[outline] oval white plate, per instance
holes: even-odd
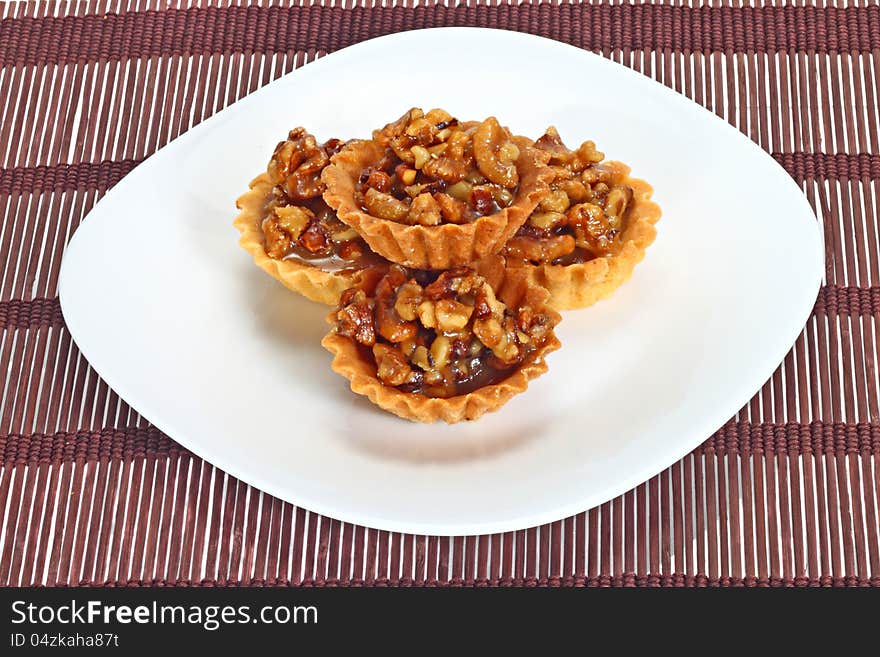
[[[384,529],[446,535],[506,531],[555,520],[606,501],[645,480],[690,451],[737,411],[772,373],[794,341],[813,305],[822,273],[822,245],[817,223],[800,189],[773,160],[739,132],[689,100],[628,69],[573,47],[524,34],[477,29],[438,29],[398,34],[366,42],[330,55],[271,84],[196,127],[143,163],[105,196],[72,238],[62,267],[60,289],[63,312],[74,339],[95,369],[121,396],[164,432],[222,469],[274,495],[335,518]],[[329,370],[330,355],[320,347],[327,309],[300,299],[258,270],[237,244],[234,201],[290,128],[302,124],[321,138],[363,136],[412,106],[442,107],[466,119],[496,114],[517,132],[535,136],[554,123],[570,146],[592,138],[607,155],[631,164],[634,174],[651,182],[664,212],[657,239],[630,283],[595,308],[566,314],[558,332],[564,347],[549,357],[550,371],[500,411],[471,424],[419,426],[385,414],[349,391],[347,382]]]

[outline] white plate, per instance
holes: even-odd
[[[506,531],[555,520],[604,502],[657,473],[703,441],[749,399],[784,357],[811,311],[822,273],[822,245],[817,223],[802,193],[784,170],[742,134],[691,101],[622,66],[565,44],[513,32],[458,28],[406,32],[366,42],[328,56],[278,80],[196,127],[139,166],[102,199],[70,241],[59,288],[64,316],[77,344],[99,374],[130,404],[171,437],[224,470],[276,496],[331,517],[389,530],[448,535]],[[657,239],[630,283],[595,308],[566,314],[558,332],[564,347],[549,357],[550,371],[500,411],[471,424],[419,426],[385,414],[348,390],[348,383],[329,369],[330,355],[320,347],[327,309],[300,299],[258,270],[237,244],[234,201],[290,128],[302,124],[321,138],[363,136],[413,106],[441,107],[468,119],[495,114],[517,132],[536,136],[553,123],[570,145],[592,138],[607,155],[631,164],[634,174],[651,182],[664,212]]]

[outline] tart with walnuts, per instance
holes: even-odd
[[[553,331],[561,316],[546,305],[548,295],[545,289],[530,283],[520,270],[505,270],[502,258],[495,256],[475,265],[460,267],[440,272],[410,270],[394,264],[385,272],[375,272],[342,295],[338,308],[327,318],[333,328],[321,344],[334,355],[332,368],[350,381],[351,389],[384,409],[406,419],[423,422],[472,420],[497,409],[528,386],[529,381],[547,371],[545,356],[561,346]]]
[[[532,281],[547,288],[551,296],[551,305],[560,310],[584,308],[608,296],[628,279],[657,234],[654,225],[660,218],[660,209],[651,199],[653,189],[646,182],[629,176],[630,168],[618,162],[604,162],[604,156],[590,140],[573,151],[565,146],[555,128],[551,127],[534,145],[550,156],[549,167],[552,172],[550,191],[502,250],[510,266],[523,268]]]
[[[323,198],[337,211],[340,220],[356,229],[373,251],[391,261],[416,269],[446,269],[464,265],[498,252],[522,224],[549,190],[547,183],[551,171],[546,166],[547,154],[533,147],[528,140],[514,136],[493,117],[481,122],[460,122],[444,110],[434,109],[426,113],[416,107],[375,133],[371,140],[352,141],[336,155],[321,177],[327,188]]]
[[[344,144],[336,138],[321,144],[302,127],[291,130],[286,140],[277,145],[266,171],[251,182],[249,191],[236,200],[240,213],[233,224],[241,231],[240,245],[251,254],[257,265],[291,289],[314,301],[335,306],[344,290],[356,284],[365,270],[385,261],[370,250],[354,229],[340,221],[333,210],[323,200],[324,185],[319,177],[331,158]]]

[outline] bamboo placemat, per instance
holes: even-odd
[[[0,399],[0,584],[178,585],[271,584],[482,585],[874,585],[880,583],[877,500],[880,496],[877,349],[880,308],[880,252],[877,233],[880,169],[880,11],[876,0],[832,4],[711,2],[636,4],[521,4],[377,2],[187,4],[175,2],[95,0],[84,2],[0,3],[0,265],[0,373],[3,389]],[[782,366],[738,415],[690,455],[646,483],[599,508],[538,528],[489,536],[454,538],[414,536],[367,529],[322,517],[268,496],[209,465],[154,429],[100,380],[75,348],[58,309],[57,280],[63,248],[84,216],[105,191],[156,149],[238,98],[322,54],[380,34],[439,25],[476,25],[532,32],[592,50],[653,77],[719,114],[775,156],[799,183],[824,226],[827,247],[826,278],[813,314]]]

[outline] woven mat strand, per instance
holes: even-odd
[[[880,583],[878,515],[880,442],[876,334],[880,313],[880,250],[878,246],[880,10],[875,0],[842,6],[622,5],[523,4],[516,6],[359,6],[159,6],[159,2],[0,3],[0,351],[3,393],[0,399],[0,584],[167,585],[280,584],[475,585],[874,585]],[[57,278],[63,248],[83,217],[108,188],[167,141],[265,83],[325,53],[382,33],[439,25],[479,25],[533,32],[598,52],[660,81],[714,111],[775,156],[800,185],[824,226],[827,248],[826,283],[804,332],[771,380],[728,424],[695,451],[652,480],[596,509],[541,527],[491,536],[443,538],[381,532],[331,520],[272,498],[212,467],[154,430],[97,377],[73,345],[57,305]]]

